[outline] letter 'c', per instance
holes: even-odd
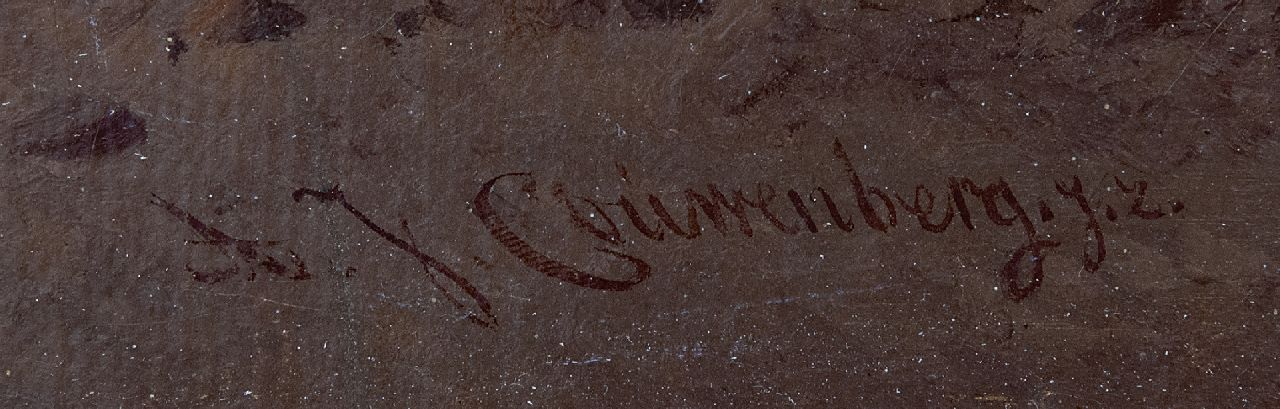
[[[502,178],[519,176],[532,179],[531,173],[507,173],[493,178],[483,184],[473,202],[473,212],[487,227],[492,237],[504,246],[506,250],[519,259],[527,266],[548,276],[576,285],[594,289],[612,291],[625,291],[648,278],[650,274],[650,266],[641,259],[606,248],[597,247],[595,250],[629,262],[635,267],[630,278],[621,280],[603,278],[576,269],[559,261],[550,258],[538,252],[524,240],[517,236],[498,214],[490,202],[489,197],[494,186]]]

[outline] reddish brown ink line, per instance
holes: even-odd
[[[607,246],[617,247],[627,243],[618,224],[607,209],[616,208],[641,236],[652,241],[662,241],[672,236],[692,240],[703,236],[703,219],[722,235],[730,234],[729,219],[731,215],[743,237],[753,237],[757,231],[752,225],[751,214],[757,214],[777,231],[789,235],[820,231],[810,206],[820,195],[831,224],[844,232],[853,232],[856,226],[851,212],[843,211],[826,188],[813,188],[807,198],[795,189],[785,191],[787,203],[780,204],[776,188],[768,183],[757,183],[754,193],[735,188],[727,193],[714,183],[708,183],[704,193],[692,188],[681,191],[686,203],[682,224],[674,215],[671,208],[657,194],[643,195],[654,220],[647,219],[640,207],[624,193],[612,202],[568,194],[556,183],[552,193],[564,207],[573,227],[599,239]],[[976,230],[968,196],[977,198],[986,219],[995,226],[1019,226],[1027,242],[1010,252],[1010,258],[999,271],[1010,299],[1020,301],[1033,294],[1043,283],[1045,251],[1059,246],[1059,242],[1041,237],[1036,225],[1009,184],[1001,178],[984,186],[966,177],[948,177],[943,209],[934,193],[922,184],[916,185],[911,203],[897,193],[866,185],[840,142],[835,140],[831,150],[843,172],[863,223],[874,232],[885,233],[898,226],[898,209],[915,218],[924,232],[944,233],[957,217],[966,230]],[[633,265],[634,271],[628,280],[611,280],[569,267],[566,263],[546,257],[510,228],[490,203],[489,197],[496,185],[506,179],[521,179],[528,193],[536,193],[536,179],[530,173],[509,173],[492,178],[483,184],[475,199],[473,212],[487,227],[494,238],[527,266],[548,276],[589,288],[612,290],[628,289],[647,278],[650,273],[648,262],[603,246],[596,250],[627,261]],[[1082,262],[1087,270],[1096,272],[1106,256],[1106,243],[1094,211],[1085,197],[1078,177],[1072,176],[1071,189],[1059,181],[1054,184],[1060,196],[1075,202],[1087,219],[1086,230],[1094,237],[1096,248],[1092,257],[1086,251]],[[1127,193],[1138,193],[1130,213],[1144,219],[1160,218],[1164,212],[1142,209],[1147,183],[1141,180],[1130,188],[1116,179],[1116,183]],[[1037,212],[1042,222],[1056,217],[1042,199]],[[600,218],[587,217],[576,203],[587,204]],[[1030,271],[1021,271],[1023,260],[1031,260]],[[788,205],[795,218],[784,218]],[[1181,203],[1174,201],[1175,212],[1183,209]]]
[[[217,247],[218,251],[226,257],[240,260],[255,267],[265,268],[269,273],[294,280],[306,280],[312,277],[308,272],[304,261],[292,250],[287,251],[294,264],[294,270],[290,275],[289,268],[272,256],[263,254],[259,249],[264,246],[276,246],[279,242],[237,239],[218,229],[210,226],[198,218],[182,209],[175,204],[153,194],[152,204],[165,210],[176,219],[185,224],[204,239],[199,241],[186,241],[191,244],[209,245]],[[186,269],[191,272],[195,280],[211,284],[219,282],[239,274],[239,267],[235,265],[229,268],[215,270],[211,272],[197,270],[188,265]],[[253,281],[256,277],[256,271],[250,267],[246,280]],[[234,250],[234,257],[228,250]]]
[[[444,263],[422,252],[414,240],[406,222],[402,221],[402,226],[409,238],[407,241],[393,234],[375,223],[348,201],[342,191],[336,186],[325,191],[302,188],[294,191],[291,197],[296,201],[301,201],[305,197],[312,197],[322,202],[337,202],[349,213],[375,233],[389,243],[407,253],[422,264],[424,270],[431,282],[455,308],[465,313],[467,319],[471,322],[484,327],[496,327],[498,323],[497,318],[492,312],[492,306],[486,297],[463,276]],[[480,315],[473,312],[437,279],[433,271],[442,274],[460,288],[479,307]]]

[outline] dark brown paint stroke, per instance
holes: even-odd
[[[94,121],[79,126],[64,136],[21,144],[15,149],[14,153],[38,156],[61,160],[74,160],[99,157],[121,152],[136,145],[144,143],[147,139],[146,121],[127,109],[109,109],[106,114]]]
[[[635,267],[630,278],[621,280],[604,278],[576,269],[559,261],[550,258],[538,252],[527,242],[512,231],[493,206],[490,200],[493,188],[500,180],[510,177],[518,177],[533,178],[529,173],[507,173],[490,179],[482,185],[473,202],[473,212],[488,229],[491,235],[509,252],[520,260],[527,266],[546,275],[569,283],[588,288],[611,291],[626,291],[650,277],[650,266],[641,259],[606,248],[596,248],[595,250],[629,262]]]
[[[408,228],[406,220],[401,222],[408,240],[398,237],[375,223],[346,199],[344,192],[336,186],[324,191],[302,188],[295,190],[292,195],[293,201],[300,201],[305,197],[312,197],[322,202],[336,202],[373,232],[394,246],[409,254],[421,263],[424,271],[432,283],[456,309],[464,312],[469,321],[480,326],[492,328],[498,326],[498,321],[487,298],[464,277],[442,262],[424,253],[418,246]],[[480,311],[480,315],[473,312],[449,290],[440,283],[433,271],[438,272],[450,280],[475,302]]]
[[[290,249],[288,253],[294,265],[294,272],[277,259],[260,251],[262,247],[274,246],[280,244],[273,241],[263,241],[238,239],[211,226],[171,202],[153,194],[153,198],[150,203],[165,210],[176,219],[184,223],[204,240],[186,242],[190,244],[215,246],[225,257],[240,260],[253,266],[264,268],[269,273],[294,280],[306,280],[311,278],[304,261]],[[232,267],[210,271],[196,270],[190,266],[186,267],[196,281],[213,284],[240,274],[238,265]],[[253,281],[256,277],[256,271],[251,268],[247,274],[246,281]]]

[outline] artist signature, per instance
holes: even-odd
[[[1045,275],[1043,264],[1049,253],[1063,244],[1042,233],[1036,221],[1049,222],[1057,217],[1047,201],[1042,199],[1029,208],[1003,178],[982,185],[966,177],[946,177],[942,197],[920,183],[906,195],[866,183],[837,139],[830,150],[848,183],[852,206],[841,203],[834,191],[819,186],[802,191],[791,188],[783,192],[769,183],[759,182],[751,189],[723,190],[714,183],[681,191],[684,204],[682,221],[673,216],[671,200],[654,193],[643,194],[644,207],[625,194],[607,199],[569,194],[559,182],[548,192],[566,211],[568,226],[600,242],[594,250],[627,263],[631,269],[622,279],[582,270],[545,254],[508,223],[493,204],[493,194],[500,183],[515,182],[530,199],[538,195],[538,179],[531,173],[506,173],[482,183],[469,209],[487,229],[491,237],[506,251],[530,269],[577,286],[604,291],[626,291],[650,278],[653,268],[649,262],[623,251],[625,246],[641,239],[658,242],[674,237],[689,241],[704,238],[704,222],[722,236],[733,234],[732,221],[738,233],[747,238],[756,236],[762,219],[768,228],[787,235],[818,233],[824,229],[852,233],[864,224],[869,234],[884,234],[900,225],[900,216],[915,221],[924,232],[940,234],[955,226],[971,231],[978,229],[982,216],[993,227],[1018,228],[1024,241],[1013,250],[998,271],[1008,298],[1016,303],[1027,299],[1042,286]],[[451,305],[473,323],[490,329],[499,325],[488,298],[457,270],[423,251],[403,218],[400,222],[401,236],[383,227],[351,203],[338,186],[321,190],[300,188],[292,192],[293,201],[313,200],[337,205],[379,237],[419,263],[426,277]],[[292,249],[286,252],[289,265],[264,250],[281,246],[280,242],[237,239],[211,226],[157,195],[151,202],[191,228],[202,240],[187,243],[212,246],[237,263],[228,268],[205,271],[187,267],[195,280],[212,284],[241,274],[253,281],[259,268],[272,275],[300,281],[311,278],[302,259]],[[1116,175],[1111,178],[1127,203],[1120,212],[1110,205],[1095,208],[1077,175],[1054,182],[1053,192],[1080,212],[1084,221],[1079,227],[1092,243],[1081,251],[1079,259],[1083,269],[1095,273],[1107,258],[1107,245],[1099,217],[1115,222],[1122,214],[1142,220],[1156,220],[1185,210],[1184,203],[1174,200],[1152,205],[1147,196],[1148,182],[1142,179],[1126,182]],[[616,220],[629,221],[628,235]]]

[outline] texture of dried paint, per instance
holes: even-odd
[[[1279,8],[1273,2],[1036,0],[746,2],[619,0],[390,1],[274,0],[44,2],[0,1],[0,138],[5,194],[0,219],[1,278],[0,403],[5,407],[363,407],[367,406],[552,407],[1270,407],[1279,404],[1280,261],[1277,165]]]

